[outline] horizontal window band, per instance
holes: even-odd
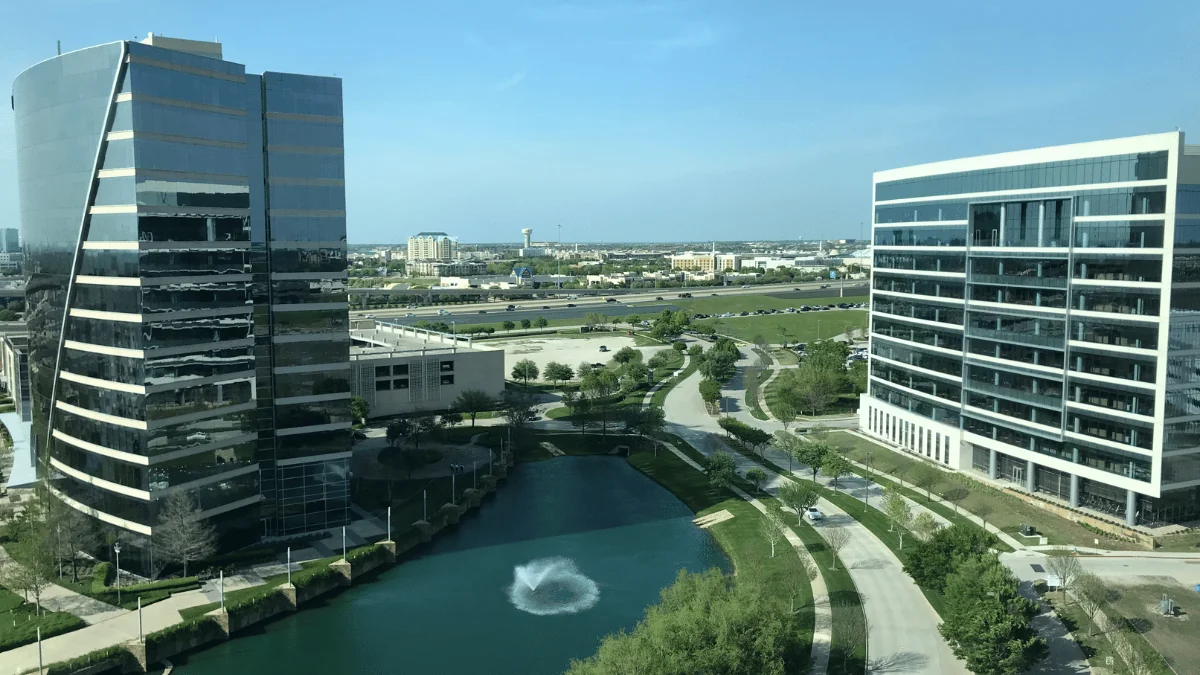
[[[226,141],[187,136],[144,132],[124,131],[116,131],[107,133],[106,141],[123,140],[144,140],[182,144],[245,150],[248,146],[243,142]]]
[[[206,241],[202,242],[186,241],[143,241],[138,242],[140,250],[249,250],[252,246],[251,241]]]
[[[291,185],[314,186],[323,186],[340,187],[345,185],[345,179],[339,179],[308,178],[290,177],[277,177],[273,176],[268,179],[268,184],[273,185]]]
[[[246,338],[238,340],[201,343],[162,348],[152,348],[144,350],[144,357],[150,359],[167,357],[208,351],[250,347],[254,346],[254,338]]]
[[[126,59],[126,63],[141,65],[217,79],[240,83],[245,83],[245,75],[233,75],[216,71],[162,61],[135,54],[129,54]]]
[[[156,419],[148,423],[148,430],[150,430],[212,418],[234,413],[246,412],[256,409],[256,401],[252,400],[245,403],[217,408],[195,413]]]
[[[352,427],[350,422],[335,423],[292,428],[277,428],[275,432],[276,437],[280,437],[340,430],[348,430]]]
[[[178,310],[147,314],[141,315],[143,321],[148,323],[152,322],[173,321],[192,319],[245,315],[251,314],[254,310],[252,303],[244,306],[222,308],[191,310]]]
[[[329,453],[321,455],[316,455],[308,457],[291,458],[277,461],[275,466],[282,467],[329,461],[334,460],[351,458],[352,453],[348,451],[347,452]]]
[[[255,441],[259,438],[256,433],[247,433],[224,441],[186,448],[153,455],[149,457],[149,465],[160,464],[195,455],[202,454]]]
[[[93,319],[129,323],[142,323],[142,314],[135,314],[71,308],[69,314],[70,317]]]
[[[194,182],[213,183],[223,185],[231,185],[248,186],[249,180],[246,175],[226,174],[217,174],[135,168],[104,169],[97,172],[97,177],[101,179],[109,178],[128,177],[176,182]]]
[[[344,155],[344,149],[340,147],[318,146],[273,145],[267,145],[267,153],[296,154],[311,154],[340,155]]]
[[[106,523],[147,536],[153,535],[151,527],[103,512],[74,500],[52,486],[48,485],[48,490],[58,499],[80,512]]]
[[[150,501],[150,492],[133,488],[92,476],[86,473],[73,468],[50,456],[49,461],[51,466],[66,475],[78,481],[101,489],[105,491],[124,495],[145,501]]]
[[[320,342],[350,340],[350,332],[323,332],[317,333],[290,335],[278,335],[272,336],[272,342],[276,344],[298,343],[305,342]]]
[[[150,96],[142,94],[136,94],[128,92],[117,94],[115,101],[119,103],[135,101],[221,114],[244,117],[246,116],[246,111],[241,109],[197,103],[176,99]]]
[[[1076,192],[1129,188],[1166,187],[1169,181],[1165,179],[1152,180],[1099,183],[1091,183],[1033,188],[999,190],[968,193],[958,193],[877,201],[873,203],[875,207],[886,207],[912,205],[948,200],[959,201],[969,201],[979,203],[993,203],[1017,201],[1034,201],[1046,199],[1047,194],[1064,199],[1073,197]],[[930,176],[918,176],[924,178]]]
[[[269,120],[285,120],[337,124],[343,124],[343,118],[339,116],[331,116],[311,114],[291,113],[269,111],[263,116]]]
[[[64,340],[63,344],[64,348],[91,353],[102,354],[130,358],[143,358],[144,350],[113,347],[82,342],[71,340]]]
[[[146,456],[105,447],[75,437],[56,429],[51,432],[53,437],[63,442],[89,452],[135,465],[148,466],[153,462]]]
[[[150,394],[216,384],[218,385],[247,380],[253,381],[255,377],[255,370],[242,371],[200,378],[187,379],[163,384],[149,384],[144,387],[146,394]]]
[[[97,178],[102,179],[126,177],[134,177],[137,173],[137,169],[132,167],[127,168],[103,169],[97,171]]]
[[[139,242],[135,241],[85,241],[82,245],[83,250],[139,250]]]
[[[917,221],[897,223],[877,223],[873,224],[873,229],[902,228],[910,227],[935,226],[965,226],[969,224],[969,220],[949,220]]]
[[[273,371],[275,375],[321,372],[343,370],[348,370],[351,364],[347,361],[333,363],[295,366],[275,367]]]
[[[354,395],[350,392],[344,392],[332,394],[322,394],[306,396],[288,397],[279,397],[275,398],[275,404],[280,405],[310,403],[325,402],[341,400],[349,400]]]
[[[146,386],[118,382],[91,377],[82,375],[68,371],[60,371],[59,376],[61,379],[102,389],[142,395],[147,394],[147,390]]]
[[[285,217],[342,218],[346,217],[346,210],[340,210],[300,209],[270,209],[267,214],[272,217]]]
[[[341,310],[348,310],[348,302],[328,302],[324,303],[312,303],[308,304],[302,303],[276,304],[271,305],[272,311],[276,313],[286,313],[302,311],[307,311],[330,310],[334,311]]]
[[[106,205],[102,206],[90,206],[89,213],[93,215],[124,214],[135,214],[139,211],[137,205]]]
[[[247,208],[161,206],[130,204],[111,205],[93,206],[89,207],[89,213],[93,215],[128,214],[159,216],[231,217],[249,217],[251,211]]]
[[[268,243],[271,250],[306,249],[339,248],[344,249],[348,245],[345,240],[338,241],[272,241]]]
[[[199,515],[200,518],[209,518],[244,507],[250,506],[263,500],[261,493],[234,502],[203,511]]]
[[[290,281],[294,280],[298,281],[328,279],[348,279],[348,274],[345,270],[335,272],[310,272],[288,273],[270,273],[270,280],[275,281]]]
[[[253,280],[250,274],[211,274],[209,275],[198,275],[171,277],[153,277],[141,279],[141,286],[152,287],[181,284],[236,283],[248,283]]]
[[[75,278],[76,283],[87,285],[122,286],[129,286],[134,287],[142,285],[142,279],[138,277],[94,276],[96,275],[77,275]]]
[[[153,491],[154,499],[160,499],[172,494],[189,490],[253,473],[257,473],[260,469],[258,463],[250,464],[227,472],[204,477],[196,480]]]
[[[147,430],[148,426],[145,421],[126,418],[93,411],[69,404],[57,399],[54,403],[56,408],[75,415],[89,419],[117,426],[139,430]]]

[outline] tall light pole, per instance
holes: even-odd
[[[121,603],[120,570],[120,561],[119,556],[121,548],[119,540],[114,543],[114,549],[116,557],[116,584],[118,599],[118,605],[122,604]]]

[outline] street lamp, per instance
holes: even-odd
[[[122,548],[118,539],[113,546],[116,557],[116,584],[118,599],[118,605],[122,604],[121,603],[120,572],[120,562],[119,555]]]

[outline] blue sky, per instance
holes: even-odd
[[[350,243],[397,242],[420,230],[444,230],[466,241],[516,241],[521,227],[534,227],[534,238],[555,238],[562,223],[564,242],[853,237],[870,217],[870,172],[924,161],[1183,128],[1200,144],[1200,54],[1195,41],[1200,2],[1082,2],[886,2],[814,3],[791,0],[536,1],[460,0],[378,2],[174,0],[2,0],[0,80],[9,84],[22,69],[53,54],[57,38],[66,50],[153,33],[197,39],[220,38],[227,57],[255,72],[270,70],[332,75],[344,78],[348,219]],[[0,111],[0,227],[18,221],[11,110]]]

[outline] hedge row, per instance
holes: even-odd
[[[92,584],[92,593],[102,594],[108,591],[108,587],[114,577],[114,572],[113,565],[108,562],[101,562],[93,567]]]
[[[46,675],[67,675],[96,664],[110,661],[119,665],[132,664],[135,660],[133,655],[121,646],[111,646],[88,653],[72,659],[51,664],[46,669]]]

